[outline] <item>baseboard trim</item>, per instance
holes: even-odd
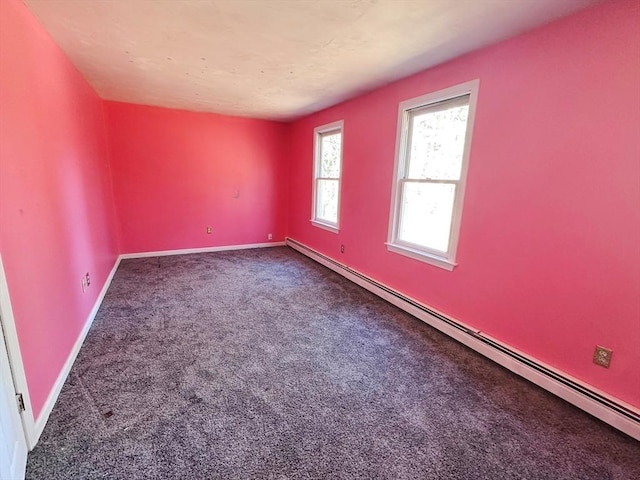
[[[33,436],[33,443],[29,445],[30,451],[34,448],[44,429],[61,391],[86,337],[111,283],[118,268],[122,257],[118,257],[101,290],[88,317],[69,354],[66,361],[55,382],[44,404],[40,413],[35,421]]]
[[[640,441],[640,410],[538,360],[476,329],[456,320],[369,277],[287,236],[285,241],[286,245],[330,269],[465,345],[504,367],[634,438]]]
[[[129,253],[120,255],[120,259],[142,258],[149,257],[167,256],[200,253],[204,253],[226,251],[248,249],[272,247],[285,246],[285,241],[273,242],[249,244],[245,244],[220,246],[183,249],[158,251],[154,251],[133,253]]]
[[[187,249],[122,254],[118,257],[107,279],[90,312],[81,332],[78,336],[47,398],[37,419],[29,424],[26,430],[29,449],[33,449],[38,441],[44,429],[66,380],[88,333],[121,261],[125,259],[189,254],[270,247],[285,246],[285,242],[267,242],[269,243],[247,244]]]

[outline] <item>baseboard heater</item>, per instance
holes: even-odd
[[[630,405],[626,405],[582,384],[494,339],[423,304],[291,238],[286,237],[286,245],[320,263],[403,310],[457,340],[517,374],[571,403],[640,441],[640,412]]]

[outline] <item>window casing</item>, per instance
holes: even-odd
[[[313,181],[312,224],[321,228],[337,233],[339,229],[340,200],[342,160],[343,128],[343,120],[314,128],[314,160]]]
[[[387,246],[389,250],[451,271],[456,265],[455,260],[461,219],[467,168],[472,135],[479,80],[466,83],[402,102],[399,106],[396,158],[388,241]]]

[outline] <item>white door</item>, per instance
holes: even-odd
[[[17,403],[14,388],[5,341],[0,319],[0,419],[0,479],[15,480],[23,480],[25,473],[27,454],[27,447]]]

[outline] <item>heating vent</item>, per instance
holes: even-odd
[[[333,266],[338,273],[343,272],[356,277],[367,284],[392,296],[437,320],[486,345],[498,351],[513,360],[532,369],[538,373],[597,403],[602,406],[615,412],[629,421],[636,423],[634,430],[640,429],[640,414],[564,376],[488,337],[479,332],[472,329],[386,286],[367,276],[340,263],[325,255],[320,253],[293,239],[287,237],[286,244],[312,258],[316,257]],[[631,432],[626,432],[634,436]]]

